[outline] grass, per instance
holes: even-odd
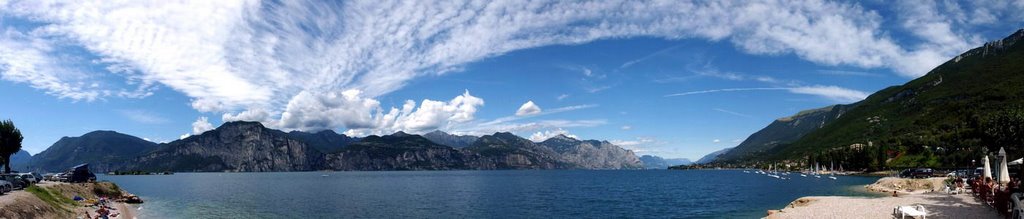
[[[69,198],[63,196],[58,193],[49,191],[45,188],[40,187],[36,185],[33,185],[24,190],[36,196],[48,204],[54,207],[62,209],[67,209],[63,206],[74,206],[78,204]]]

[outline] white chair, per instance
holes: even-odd
[[[894,214],[900,213],[899,214],[901,215],[901,219],[906,217],[908,216],[912,217],[916,217],[920,216],[922,219],[926,219],[927,212],[926,211],[924,207],[920,205],[915,205],[917,206],[899,206],[894,209]]]

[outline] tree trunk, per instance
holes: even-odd
[[[11,173],[10,160],[10,155],[6,155],[2,157],[4,169],[4,173]]]

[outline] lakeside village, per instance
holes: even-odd
[[[881,214],[900,218],[911,216],[922,218],[929,217],[946,217],[965,218],[969,217],[992,218],[998,217],[1009,218],[1024,218],[1024,207],[1021,203],[1024,195],[1020,177],[1024,176],[1023,159],[1008,157],[1004,149],[1000,148],[998,152],[984,155],[976,160],[977,166],[957,168],[939,168],[917,167],[873,171],[868,169],[852,170],[844,169],[842,163],[830,162],[823,164],[811,157],[799,161],[787,160],[772,162],[694,164],[687,166],[674,166],[669,169],[682,170],[709,169],[725,169],[741,171],[746,174],[757,174],[780,180],[791,180],[803,178],[815,178],[823,180],[843,180],[839,176],[853,175],[882,177],[875,183],[864,186],[868,191],[889,197],[860,199],[847,197],[807,197],[798,199],[784,209],[778,210],[769,210],[767,218],[805,218],[838,216],[835,212],[849,212],[854,215],[862,215],[867,212],[885,211]]]

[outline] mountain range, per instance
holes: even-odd
[[[774,160],[805,161],[810,160],[835,161],[866,169],[909,167],[921,166],[946,167],[969,165],[971,160],[1004,147],[1010,156],[1019,157],[1024,151],[1017,145],[1024,140],[1024,134],[1018,131],[1024,129],[1024,42],[1024,28],[1003,39],[994,41],[966,52],[938,66],[925,75],[898,86],[885,88],[856,103],[831,106],[819,109],[805,111],[793,116],[779,119],[746,139],[742,144],[719,157],[718,163],[747,163]]]
[[[645,169],[666,169],[672,166],[689,165],[694,163],[688,159],[684,158],[678,158],[666,159],[658,156],[650,155],[644,155],[639,158],[642,162]]]
[[[94,171],[137,170],[147,171],[214,172],[314,171],[319,170],[441,170],[464,169],[638,169],[644,167],[639,158],[632,152],[605,141],[575,139],[564,136],[558,136],[539,143],[505,132],[481,136],[460,136],[437,131],[428,133],[424,136],[399,132],[389,135],[354,138],[328,130],[316,132],[285,132],[265,127],[259,122],[227,122],[215,129],[172,142],[157,144],[132,136],[111,131],[94,131],[79,137],[64,137],[46,150],[29,158],[27,169],[37,171],[56,172],[81,163],[90,163]]]

